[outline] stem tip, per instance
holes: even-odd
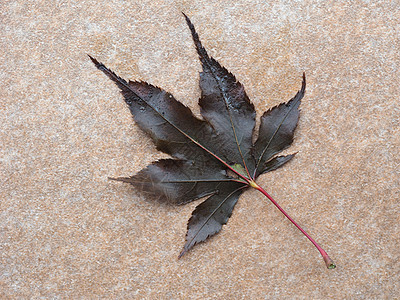
[[[328,269],[335,269],[336,267],[336,266],[333,261],[329,256],[324,256],[323,258]]]

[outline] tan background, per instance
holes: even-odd
[[[187,1],[1,1],[0,54],[0,167],[0,297],[5,298],[23,297],[70,298],[84,297],[167,299],[269,299],[273,298],[324,299],[385,299],[400,297],[399,228],[399,186],[400,8],[396,1]],[[228,224],[222,232],[178,261],[177,256],[183,244],[187,221],[198,202],[181,207],[167,207],[146,200],[128,185],[108,181],[106,177],[131,175],[162,155],[156,151],[151,142],[133,122],[116,87],[91,64],[85,53],[90,53],[126,78],[144,80],[168,90],[197,112],[199,62],[181,11],[191,17],[207,50],[233,73],[245,86],[260,115],[267,108],[289,99],[300,88],[302,71],[307,72],[308,84],[295,141],[289,152],[299,152],[293,161],[278,171],[262,176],[258,181],[328,252],[338,265],[336,270],[327,270],[313,245],[258,192],[249,190],[242,196]]]

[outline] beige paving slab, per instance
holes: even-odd
[[[400,9],[396,1],[60,1],[18,1],[0,2],[0,296],[5,299],[26,298],[215,299],[394,299],[399,297],[399,147]],[[147,81],[168,90],[197,113],[199,64],[182,11],[191,18],[206,48],[243,83],[260,116],[267,108],[291,98],[300,87],[302,71],[307,73],[308,84],[295,141],[290,151],[298,153],[295,159],[283,168],[260,178],[259,182],[329,253],[338,266],[335,270],[327,270],[313,245],[257,191],[247,191],[241,198],[231,218],[220,234],[196,247],[180,260],[176,260],[184,241],[187,220],[198,202],[176,208],[156,204],[126,185],[106,180],[108,176],[129,176],[155,160],[166,156],[157,152],[150,140],[133,122],[116,87],[90,63],[86,53],[93,55],[125,78]]]

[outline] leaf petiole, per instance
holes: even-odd
[[[256,189],[265,195],[282,213],[300,230],[313,244],[318,250],[322,256],[326,265],[328,269],[332,269],[336,268],[336,266],[333,261],[328,255],[325,250],[316,243],[312,237],[293,220],[283,209],[263,188],[258,185],[255,181],[252,180],[248,182],[250,186]]]

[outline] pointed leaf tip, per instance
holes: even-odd
[[[273,171],[281,167],[288,162],[295,156],[297,152],[292,154],[284,156],[277,156],[273,158],[264,164],[263,169],[260,174],[262,174]]]
[[[87,55],[96,66],[100,65],[100,64],[95,58],[88,54]]]
[[[127,183],[132,183],[132,178],[128,177],[109,177],[106,179],[114,181],[119,181]]]
[[[190,28],[192,26],[193,28],[193,25],[189,17],[183,12],[182,11],[183,16],[184,16],[186,21]]]
[[[301,91],[304,95],[305,92],[306,86],[306,76],[304,71],[303,73],[303,77]]]
[[[184,248],[180,253],[178,257],[178,260],[187,252]]]

